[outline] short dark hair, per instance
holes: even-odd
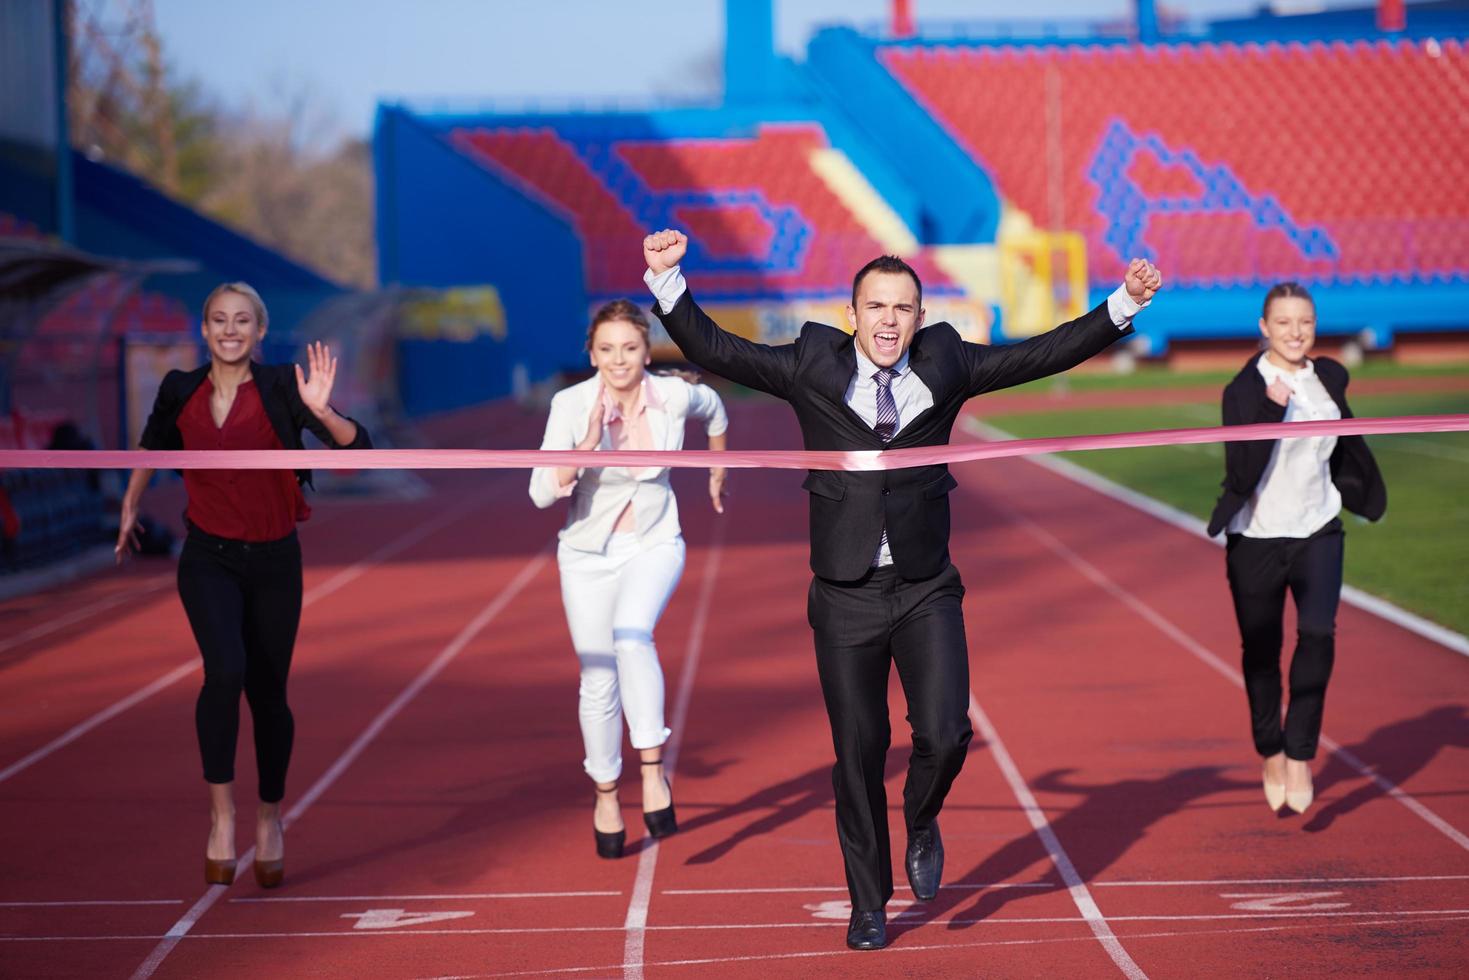
[[[1314,311],[1314,301],[1310,294],[1304,286],[1294,281],[1285,281],[1275,285],[1267,292],[1262,309],[1262,319],[1268,319],[1271,304],[1277,299],[1286,298],[1301,298],[1310,303]]]
[[[855,309],[857,302],[857,296],[860,285],[867,275],[874,272],[900,274],[905,274],[912,278],[918,293],[918,301],[920,308],[922,303],[922,285],[918,275],[911,266],[902,259],[893,255],[882,255],[870,261],[857,272],[854,278],[852,288],[852,304]]]

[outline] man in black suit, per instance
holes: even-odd
[[[846,942],[854,949],[878,949],[886,944],[884,907],[893,892],[883,768],[890,737],[886,697],[890,663],[896,663],[907,701],[913,746],[903,793],[908,839],[905,867],[916,898],[926,900],[937,894],[944,858],[936,815],[964,760],[972,732],[968,717],[969,679],[960,575],[949,560],[949,492],[957,485],[944,464],[859,472],[811,471],[803,485],[810,495],[811,568],[808,613],[837,760],[833,773],[838,831],[853,909]],[[910,266],[892,255],[875,259],[856,274],[847,315],[853,334],[808,321],[793,344],[772,347],[745,340],[721,329],[695,303],[678,268],[688,240],[678,231],[667,230],[645,237],[644,250],[655,313],[686,357],[702,368],[792,403],[808,450],[855,451],[947,444],[958,412],[969,397],[1069,370],[1131,332],[1131,319],[1162,284],[1152,264],[1133,259],[1122,287],[1089,313],[1042,335],[1003,348],[966,343],[947,322],[923,327],[922,284]]]

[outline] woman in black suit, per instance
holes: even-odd
[[[234,769],[241,692],[247,697],[253,718],[259,785],[254,871],[261,887],[276,887],[283,878],[283,843],[280,808],[295,726],[286,698],[286,683],[302,606],[302,564],[295,524],[311,515],[300,486],[311,481],[308,471],[188,470],[183,473],[189,503],[184,516],[188,531],[179,562],[177,587],[203,659],[204,679],[195,710],[196,729],[211,799],[212,827],[206,851],[206,882],[229,885],[235,874]],[[259,365],[252,357],[267,332],[268,314],[258,292],[243,282],[216,287],[204,303],[202,331],[211,362],[191,372],[172,371],[164,378],[140,441],[143,450],[244,450],[302,448],[301,431],[307,429],[332,448],[371,448],[366,428],[336,413],[328,403],[337,363],[323,344],[308,346],[309,375],[298,366]],[[119,560],[136,544],[139,502],[154,470],[134,469],[123,500],[116,550]]]
[[[1342,506],[1372,521],[1383,516],[1387,494],[1375,460],[1361,435],[1226,443],[1226,477],[1209,525],[1210,536],[1227,530],[1227,573],[1243,645],[1243,668],[1256,750],[1264,760],[1262,775],[1265,796],[1272,811],[1285,805],[1302,814],[1314,799],[1309,761],[1315,757],[1322,721],[1325,691],[1334,661],[1334,633],[1343,575],[1343,532],[1339,514]],[[1308,358],[1315,340],[1316,310],[1307,290],[1295,282],[1278,283],[1267,294],[1259,326],[1264,346],[1223,390],[1224,425],[1352,418],[1345,394],[1349,378],[1346,368],[1330,358]],[[1289,675],[1290,699],[1281,726],[1283,618],[1287,589],[1297,605],[1298,635]]]

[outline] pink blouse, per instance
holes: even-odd
[[[655,388],[646,383],[646,378],[639,387],[636,399],[630,412],[624,416],[619,405],[606,388],[602,388],[603,419],[613,450],[650,450],[654,448],[646,414],[650,405],[661,410],[663,406]],[[636,532],[636,524],[631,503],[622,512],[614,528],[614,533]]]

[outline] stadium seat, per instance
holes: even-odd
[[[1006,199],[1040,223],[1078,230],[1087,240],[1090,274],[1099,285],[1119,275],[1128,247],[1158,255],[1178,285],[1257,284],[1289,274],[1320,282],[1341,280],[1420,281],[1469,275],[1469,57],[1460,41],[1452,40],[1136,46],[1043,47],[896,45],[882,47],[878,56],[899,81],[954,132]],[[1049,188],[1045,161],[1050,139],[1060,143],[1062,187]],[[1278,206],[1278,217],[1250,220],[1247,216],[1268,198]],[[1047,84],[1060,90],[1060,113],[1048,117]]]

